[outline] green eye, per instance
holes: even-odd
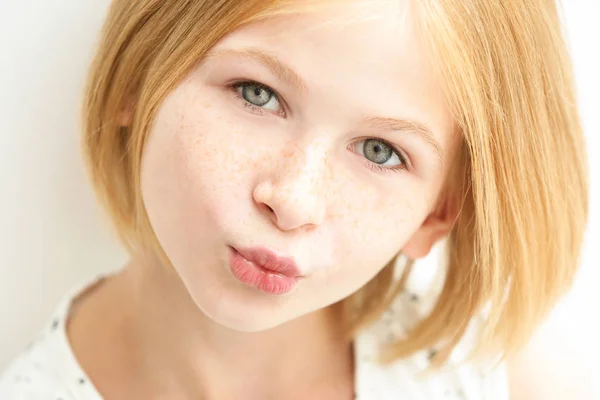
[[[244,101],[247,106],[257,108],[257,110],[262,109],[274,111],[279,113],[283,112],[279,99],[279,97],[275,91],[264,85],[257,82],[250,81],[236,83],[234,87],[242,101]]]
[[[257,106],[261,107],[267,104],[274,97],[274,93],[269,89],[257,84],[245,84],[240,86],[238,90],[245,101]]]
[[[369,167],[379,172],[384,172],[404,170],[410,169],[404,155],[392,145],[383,140],[375,138],[368,138],[360,141],[353,145],[354,151],[366,159]]]
[[[388,161],[395,155],[395,151],[391,146],[386,143],[376,139],[369,139],[365,140],[363,149],[365,157],[370,161],[377,164],[384,164]]]

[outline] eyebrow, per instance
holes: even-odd
[[[257,48],[246,48],[242,49],[212,49],[204,56],[207,58],[220,58],[228,56],[235,56],[244,58],[261,64],[267,67],[267,69],[281,81],[288,83],[295,91],[305,94],[309,91],[308,87],[302,78],[291,67],[287,65],[276,56]],[[379,129],[385,130],[396,131],[415,134],[422,138],[434,151],[440,163],[443,163],[443,154],[441,146],[430,128],[426,125],[420,122],[403,119],[398,119],[383,117],[368,117],[364,119],[365,123]]]
[[[428,126],[419,122],[410,120],[378,117],[370,117],[365,118],[364,122],[374,127],[384,130],[397,131],[411,133],[415,134],[422,138],[434,151],[440,163],[443,163],[443,155],[442,148],[432,131]]]
[[[235,56],[245,58],[252,61],[260,63],[267,67],[280,81],[286,82],[296,91],[303,93],[308,93],[308,87],[302,78],[291,68],[274,55],[259,49],[253,48],[247,48],[245,49],[221,49],[209,51],[206,55],[207,58],[220,58],[226,56]]]

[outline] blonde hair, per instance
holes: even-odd
[[[575,274],[588,211],[588,200],[585,150],[576,107],[570,63],[555,3],[548,0],[516,0],[509,2],[482,0],[420,0],[411,6],[421,36],[443,81],[463,143],[454,172],[463,201],[462,210],[447,242],[447,275],[443,289],[431,314],[415,326],[406,339],[394,343],[385,354],[384,361],[391,361],[422,349],[438,346],[437,365],[446,361],[473,318],[487,308],[485,326],[478,341],[477,354],[505,354],[523,344],[560,295],[568,289]],[[83,148],[96,191],[111,215],[121,239],[131,252],[144,246],[164,255],[149,223],[140,194],[140,162],[148,129],[162,101],[220,38],[247,23],[308,7],[306,2],[267,0],[113,0],[90,73],[85,97]],[[393,280],[395,262],[390,262],[373,280],[343,301],[349,335],[353,335],[363,326],[377,317],[402,288],[411,269],[406,267],[401,280]],[[118,116],[128,103],[134,105],[132,125],[122,128]]]

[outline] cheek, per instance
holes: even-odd
[[[210,243],[217,239],[213,232],[219,232],[222,222],[227,216],[227,210],[237,210],[234,203],[246,190],[249,180],[239,162],[233,162],[236,155],[229,144],[233,130],[223,129],[228,125],[215,116],[212,108],[202,105],[202,98],[190,98],[177,92],[165,100],[155,119],[144,150],[141,173],[142,193],[152,227],[168,255],[181,261],[196,257],[191,249],[201,249],[200,243]]]
[[[344,282],[349,291],[356,290],[379,272],[400,250],[416,231],[419,227],[426,214],[426,205],[401,195],[398,190],[368,190],[358,187],[352,189],[348,187],[345,193],[337,198],[349,200],[338,200],[335,209],[336,213],[331,216],[335,228],[332,235],[335,246],[335,267],[331,269],[328,281]],[[417,186],[409,189],[410,185],[406,184],[405,189],[415,191]]]
[[[418,223],[411,207],[401,202],[392,207],[385,208],[370,207],[357,209],[352,213],[348,213],[347,222],[343,225],[350,226],[348,230],[351,242],[355,245],[352,251],[359,251],[373,256],[373,253],[382,255],[387,258],[389,254],[395,252],[401,248],[403,244],[416,229]]]

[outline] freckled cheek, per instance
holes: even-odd
[[[374,268],[380,267],[398,252],[414,228],[415,223],[411,205],[401,198],[393,199],[389,196],[395,196],[387,191],[380,192],[372,187],[367,187],[363,185],[354,185],[356,189],[342,191],[337,195],[332,208],[331,220],[335,227],[336,232],[334,236],[341,239],[336,245],[336,253],[347,264],[357,264],[356,266],[362,268],[368,265]],[[385,196],[386,200],[380,200],[378,196]]]
[[[188,207],[196,213],[209,217],[221,226],[232,220],[246,219],[250,213],[252,186],[256,179],[257,161],[253,156],[252,143],[240,142],[241,131],[232,124],[208,116],[205,118],[199,117],[196,122],[190,124],[173,138],[175,150],[179,164],[176,179],[180,180],[180,188],[187,200]]]

